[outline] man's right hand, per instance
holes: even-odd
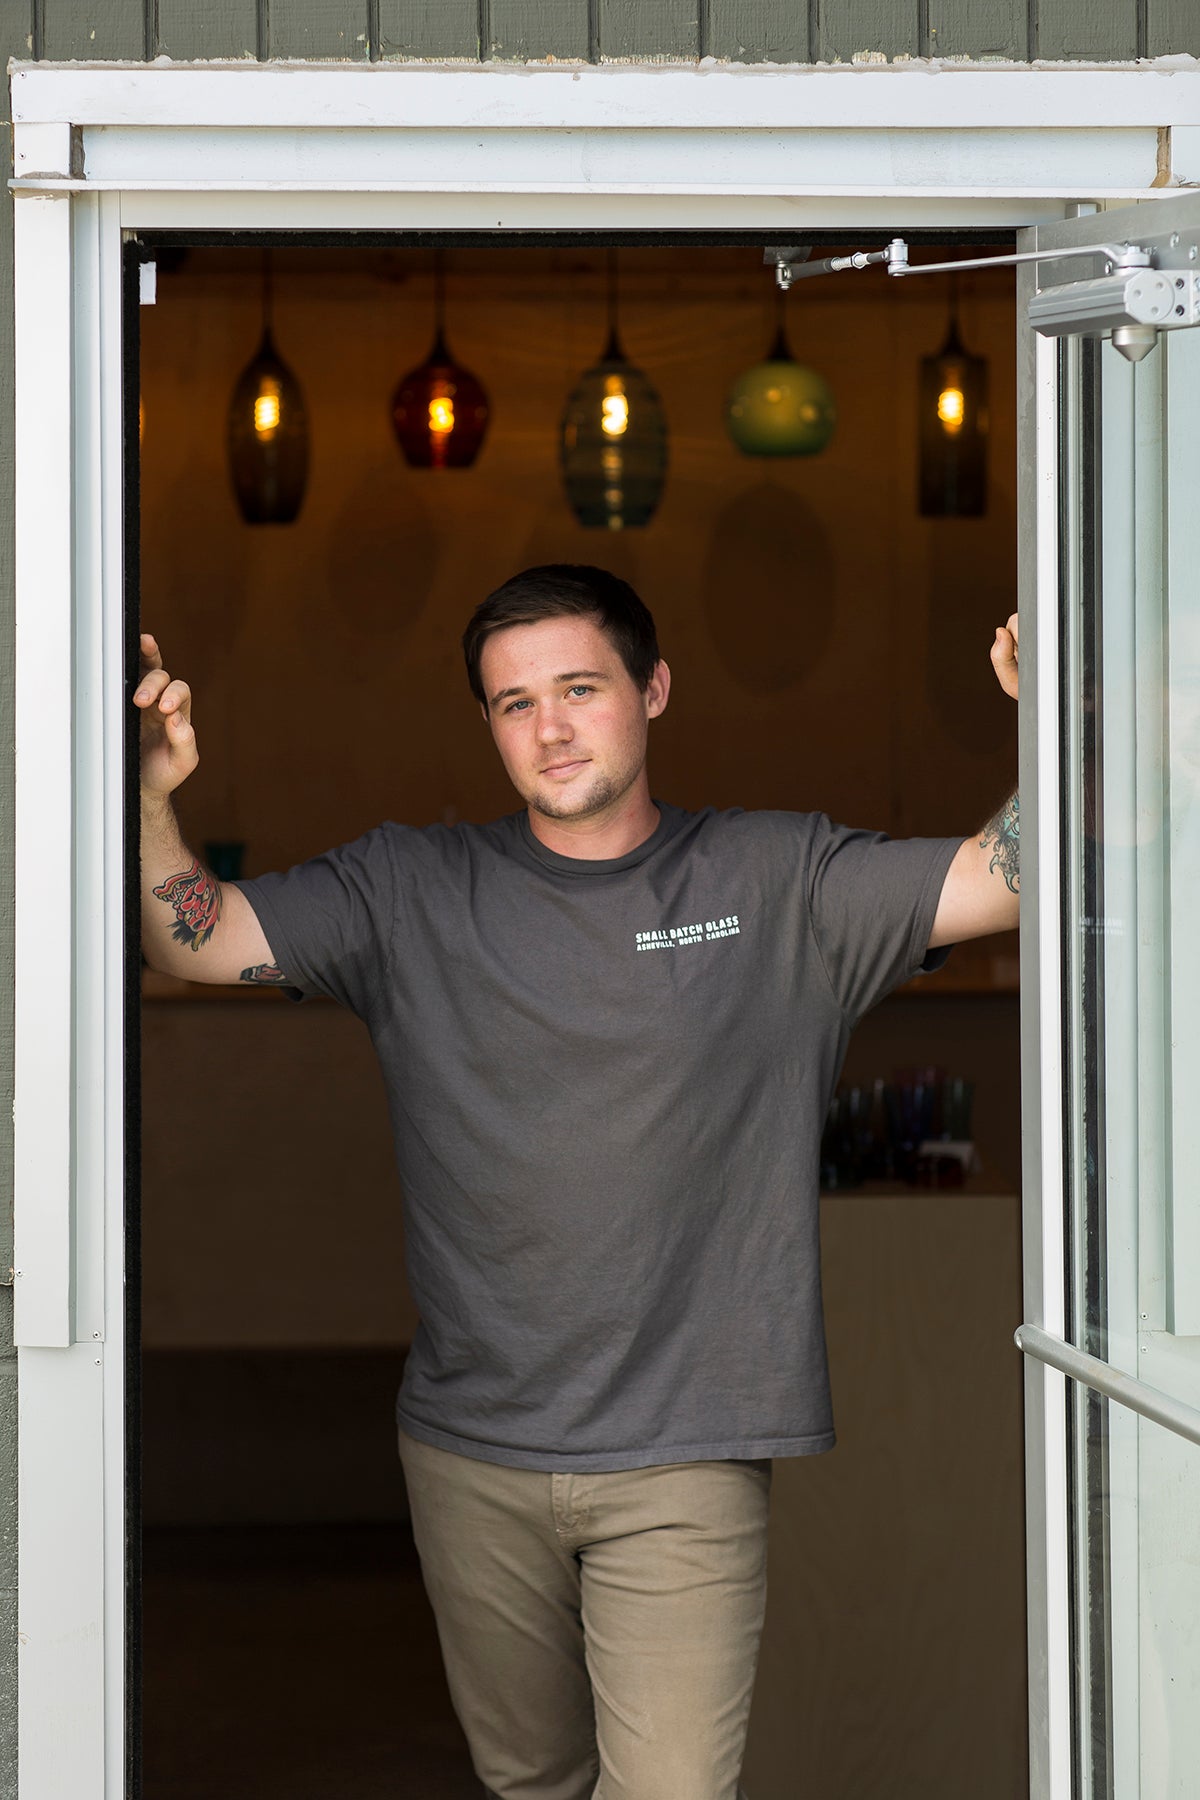
[[[143,797],[165,799],[193,772],[199,762],[195,736],[191,721],[191,692],[185,681],[171,678],[163,666],[159,647],[154,636],[144,633],[140,636],[141,672],[133,703],[142,711],[140,750],[140,778]]]
[[[142,948],[149,966],[197,982],[282,985],[285,981],[250,902],[236,885],[222,885],[184,844],[169,796],[199,764],[195,736],[190,720],[191,696],[188,685],[165,671],[156,638],[144,633],[140,639],[141,673],[133,702],[141,712],[141,788]]]

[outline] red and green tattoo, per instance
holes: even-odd
[[[153,890],[154,895],[173,908],[177,920],[172,932],[176,941],[198,951],[211,937],[220,918],[221,904],[221,891],[219,883],[199,862],[194,862],[189,870],[171,877]]]

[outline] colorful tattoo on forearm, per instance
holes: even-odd
[[[288,978],[278,966],[272,963],[265,963],[244,969],[241,973],[240,980],[246,983],[269,985],[288,985]]]
[[[194,862],[189,870],[171,877],[152,891],[154,895],[173,908],[177,920],[172,933],[176,941],[198,951],[211,937],[220,916],[221,892],[219,882],[198,862]]]
[[[980,839],[980,847],[985,849],[994,844],[993,852],[989,864],[989,872],[999,872],[1011,892],[1019,894],[1020,855],[1019,828],[1019,794],[1014,793],[1005,805],[986,825]]]

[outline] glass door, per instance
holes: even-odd
[[[1041,555],[1036,594],[1037,936],[1040,942],[1037,1101],[1044,1118],[1026,1207],[1040,1253],[1019,1341],[1041,1368],[1032,1374],[1031,1549],[1034,1793],[1092,1800],[1183,1800],[1196,1794],[1200,1763],[1200,334],[1191,322],[1200,302],[1200,195],[1105,213],[1037,231],[1037,298],[1029,312],[1044,342],[1029,355],[1046,391],[1036,468]],[[1053,254],[1090,245],[1147,252],[1124,271],[1111,254],[1060,262]],[[1061,1558],[1053,1554],[1055,1506],[1061,1509]],[[1051,907],[1057,915],[1057,954],[1048,951]]]

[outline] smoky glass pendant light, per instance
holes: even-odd
[[[238,378],[228,409],[227,438],[230,473],[237,503],[244,521],[250,524],[287,524],[297,519],[304,498],[309,466],[309,432],[302,390],[294,373],[277,352],[272,331],[272,275],[269,251],[265,253],[263,269],[263,331],[259,349]]]
[[[618,331],[616,251],[610,251],[608,270],[608,339],[599,361],[583,374],[566,401],[560,425],[560,461],[567,498],[579,522],[586,527],[620,530],[644,527],[654,515],[663,491],[668,461],[667,423],[661,399],[648,377],[625,358]]]
[[[836,409],[832,391],[822,375],[796,361],[789,347],[784,316],[785,292],[776,289],[776,335],[765,359],[742,373],[733,384],[726,403],[725,422],[729,436],[740,451],[748,456],[779,457],[813,456],[824,450],[833,436],[836,423]]]
[[[987,501],[987,359],[968,352],[961,341],[957,313],[957,295],[952,287],[947,337],[936,355],[921,358],[919,377],[919,513],[925,517],[979,517],[985,513]]]
[[[489,421],[488,395],[478,377],[454,361],[446,344],[444,321],[444,268],[442,251],[434,256],[435,317],[433,345],[425,361],[402,377],[393,394],[391,403],[393,430],[404,457],[412,467],[440,469],[466,468],[473,464],[482,446]]]

